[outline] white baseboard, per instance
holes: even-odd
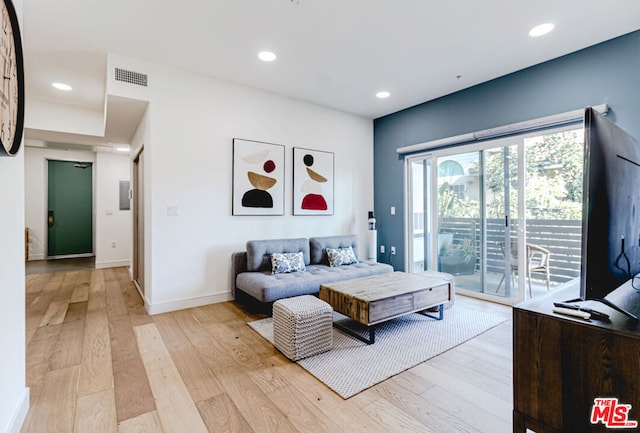
[[[28,261],[32,261],[43,260],[45,259],[45,255],[43,254],[29,254]]]
[[[25,388],[21,398],[11,419],[9,423],[7,433],[20,433],[25,420],[29,409],[30,393],[29,387]]]
[[[154,304],[149,304],[145,298],[145,308],[149,315],[161,314],[163,313],[202,306],[217,303],[229,301],[233,299],[230,292],[221,293],[205,296],[172,301],[165,302]]]
[[[96,262],[95,264],[95,268],[98,269],[117,267],[130,266],[131,264],[131,260],[120,260],[118,261]]]

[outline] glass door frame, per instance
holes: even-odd
[[[425,201],[430,200],[429,209],[437,209],[438,203],[437,188],[438,160],[448,156],[516,145],[518,152],[518,220],[517,239],[519,251],[525,251],[526,240],[525,195],[525,154],[524,139],[528,134],[515,136],[430,151],[405,157],[404,165],[405,179],[404,191],[405,203],[405,269],[413,273],[413,208],[412,204],[413,194],[412,163],[419,161],[431,160],[430,180],[426,183],[430,186],[428,194],[425,190]],[[484,292],[479,292],[456,287],[456,292],[468,296],[509,305],[515,305],[525,300],[525,284],[524,271],[517,280],[517,297],[507,298]],[[438,212],[431,212],[430,216],[425,215],[424,233],[435,233],[438,226]],[[438,241],[437,236],[431,236],[430,262],[426,265],[426,269],[437,270],[437,258],[436,254]],[[481,278],[486,274],[486,261],[487,249],[484,241],[481,248],[482,260]],[[526,270],[526,254],[518,254],[518,269]],[[482,167],[482,195],[485,196],[486,188],[484,167]],[[509,259],[505,257],[505,278],[509,278],[510,268]],[[486,222],[486,213],[481,219]]]
[[[421,154],[405,158],[404,163],[404,209],[412,212],[405,212],[404,236],[405,242],[405,269],[410,273],[414,272],[415,245],[414,236],[415,227],[414,224],[413,199],[414,193],[414,182],[412,166],[413,162],[422,162],[424,167],[422,179],[419,179],[422,187],[423,203],[423,219],[422,223],[423,231],[423,255],[424,265],[428,269],[432,269],[432,263],[427,261],[428,253],[432,249],[427,247],[427,240],[433,231],[433,219],[428,214],[427,209],[432,209],[433,203],[430,199],[432,194],[430,186],[432,181],[432,169],[426,170],[427,165],[432,166],[430,154]],[[431,175],[428,180],[426,173],[430,173]]]

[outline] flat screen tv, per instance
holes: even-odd
[[[640,189],[640,142],[611,121],[591,108],[586,108],[584,122],[585,144],[583,198],[582,253],[580,296],[583,300],[596,300],[602,302],[631,317],[637,317],[604,299],[608,294],[640,272]]]

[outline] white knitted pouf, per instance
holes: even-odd
[[[332,307],[327,303],[311,295],[305,295],[296,297],[283,299],[274,302],[273,309],[274,345],[288,358],[294,361],[331,350],[333,340],[333,326]]]

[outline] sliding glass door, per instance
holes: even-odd
[[[548,290],[579,275],[581,204],[582,149],[581,128],[511,137],[406,158],[407,190],[407,269],[411,272],[430,270],[446,272],[455,275],[456,290],[470,295],[512,304]]]
[[[520,285],[519,269],[524,269],[520,262],[521,258],[517,251],[522,251],[523,237],[523,230],[518,229],[524,225],[518,215],[521,215],[519,198],[523,196],[519,182],[521,146],[506,142],[502,146],[491,148],[484,151],[485,159],[485,185],[484,222],[486,267],[484,269],[486,291],[508,300],[517,300],[524,299]]]
[[[482,254],[484,241],[482,208],[484,199],[482,168],[484,164],[482,151],[473,151],[442,156],[436,159],[437,173],[437,270],[455,275],[457,287],[463,287],[475,291],[483,291],[483,275],[482,270],[485,266],[484,254]]]
[[[523,299],[516,275],[518,267],[517,256],[511,254],[518,246],[518,233],[517,228],[519,187],[518,180],[519,146],[508,143],[488,149],[479,148],[465,152],[445,151],[433,154],[408,158],[406,167],[410,218],[408,222],[410,237],[407,268],[414,272],[433,270],[449,273],[455,276],[456,291],[469,292],[481,297],[498,298],[513,303]]]
[[[579,277],[580,273],[582,232],[582,192],[584,149],[582,128],[574,128],[527,136],[523,138],[525,148],[526,204],[525,208],[526,228],[526,250],[532,257],[527,264],[529,271],[526,276],[527,296],[534,297],[545,294],[559,285]],[[541,260],[544,266],[538,266]]]
[[[419,272],[432,269],[433,256],[431,252],[432,232],[432,196],[431,192],[432,162],[431,158],[425,157],[408,161],[407,195],[409,199],[409,208],[413,210],[407,214],[412,216],[409,225],[409,234],[407,242],[409,253],[409,262],[407,268],[409,272]]]

